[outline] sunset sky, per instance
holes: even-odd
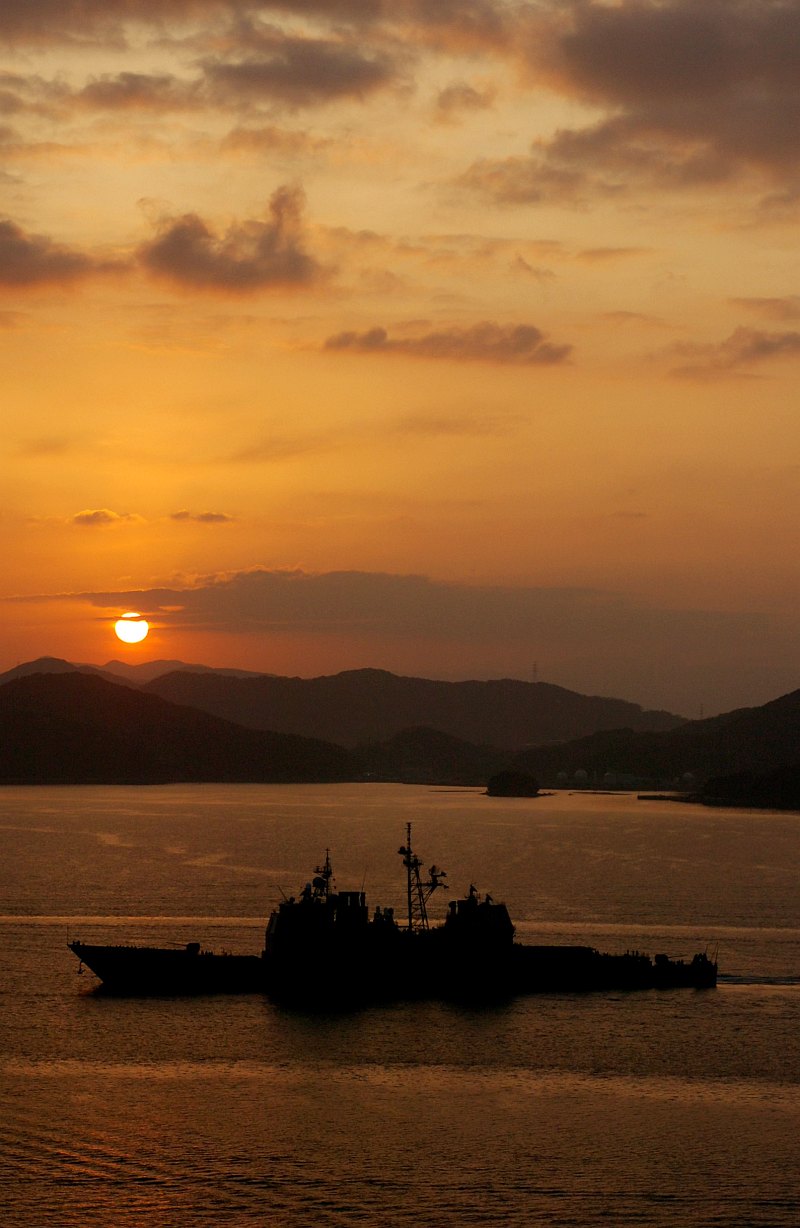
[[[765,701],[800,686],[798,554],[800,497],[800,0],[283,0],[7,0],[0,8],[0,345],[2,349],[2,670],[44,654],[82,661],[172,659],[308,676],[367,666],[438,678],[530,677],[696,716]],[[128,609],[145,613],[154,628],[142,646],[120,645],[112,622]]]

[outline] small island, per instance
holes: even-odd
[[[499,797],[520,797],[527,798],[539,796],[539,782],[533,775],[525,772],[512,770],[505,770],[497,773],[488,780],[486,791],[487,795]]]

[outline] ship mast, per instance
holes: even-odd
[[[326,853],[325,860],[322,866],[315,867],[314,874],[315,876],[312,883],[314,896],[326,900],[328,899],[331,893],[331,885],[333,877],[333,872],[330,857],[330,851],[326,847]]]
[[[408,932],[423,931],[429,928],[427,909],[427,903],[434,891],[440,887],[446,887],[442,880],[446,877],[446,872],[433,865],[429,866],[428,879],[424,882],[422,876],[423,864],[418,856],[413,852],[411,835],[412,825],[408,821],[406,844],[398,850],[407,872],[407,902]]]

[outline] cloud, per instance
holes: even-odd
[[[457,82],[441,90],[436,99],[437,117],[442,120],[450,120],[457,117],[461,113],[488,109],[492,106],[495,96],[495,91],[489,87],[477,88],[465,82]]]
[[[168,74],[157,75],[134,72],[123,72],[114,76],[104,75],[91,81],[73,96],[78,104],[94,109],[118,111],[156,111],[181,110],[197,106],[200,102],[197,83],[183,82]]]
[[[75,600],[89,600],[99,606],[115,607],[126,601],[146,603],[150,609],[180,609],[181,624],[237,632],[285,628],[300,632],[349,631],[383,635],[437,636],[463,638],[510,635],[517,637],[562,625],[567,610],[572,632],[593,626],[609,635],[634,628],[639,618],[666,626],[671,612],[680,620],[681,612],[644,611],[634,602],[590,589],[484,586],[436,581],[422,575],[343,571],[315,573],[298,569],[253,568],[198,577],[190,585],[139,590],[73,594]],[[705,615],[686,612],[684,622],[701,621]]]
[[[20,446],[19,454],[26,457],[41,458],[67,455],[74,449],[74,439],[64,435],[52,435],[39,437],[28,441]]]
[[[388,20],[402,21],[406,29],[406,36],[437,49],[444,47],[452,51],[496,50],[503,48],[513,39],[517,8],[500,0],[402,0],[395,2],[384,0],[383,10]]]
[[[518,426],[519,420],[515,415],[487,415],[480,417],[473,415],[461,413],[455,416],[431,413],[416,413],[403,416],[396,422],[395,429],[399,435],[430,437],[501,437],[509,434]]]
[[[570,0],[565,4],[544,6],[545,17],[534,25],[540,39],[526,48],[531,68],[546,73],[568,91],[587,98],[635,108],[660,102],[691,104],[691,115],[707,108],[708,99],[720,103],[760,91],[797,88],[796,40],[800,31],[800,12],[794,0],[629,0],[612,5],[594,0]]]
[[[510,265],[511,271],[515,274],[524,276],[538,282],[545,282],[553,279],[557,276],[552,270],[546,267],[533,265],[521,255],[518,252],[514,257]]]
[[[209,511],[197,513],[193,513],[185,509],[170,514],[170,519],[177,521],[190,521],[203,524],[224,524],[233,522],[234,518],[226,513]]]
[[[26,321],[26,316],[22,313],[9,310],[0,310],[0,329],[7,330],[14,330],[23,326]]]
[[[326,429],[304,434],[270,434],[240,449],[227,459],[234,463],[278,464],[310,456],[322,455],[349,447],[372,446],[375,440],[374,422],[370,420],[337,429]],[[384,422],[383,439],[403,439],[455,437],[468,438],[498,437],[507,435],[517,427],[518,419],[513,415],[474,415],[464,412],[451,416],[440,413],[409,413]]]
[[[538,203],[553,200],[582,203],[590,187],[589,177],[581,167],[549,165],[545,156],[512,156],[501,159],[483,158],[473,163],[455,181],[456,185],[481,194],[497,204],[513,205]]]
[[[291,37],[273,29],[248,36],[249,54],[240,61],[209,59],[202,64],[206,78],[217,91],[228,97],[253,101],[270,100],[297,106],[307,106],[346,97],[360,98],[393,82],[397,76],[397,67],[390,58],[378,53],[366,55],[360,47],[336,40]]]
[[[289,155],[294,156],[309,153],[318,153],[327,148],[333,143],[330,139],[318,137],[303,131],[297,131],[269,125],[258,127],[235,127],[222,140],[220,146],[224,152],[236,155],[242,154],[247,156],[269,154]]]
[[[144,23],[159,27],[163,21],[187,19],[203,13],[214,14],[226,9],[232,14],[254,6],[251,2],[236,0],[126,0],[123,4],[109,4],[107,0],[25,0],[0,5],[0,37],[12,45],[27,43],[46,45],[59,42],[75,44],[102,44],[120,47],[125,45],[125,31],[127,23]]]
[[[596,248],[583,249],[577,253],[576,259],[589,264],[605,262],[648,254],[651,249],[638,247],[600,247]]]
[[[537,364],[556,364],[566,360],[572,349],[571,345],[552,345],[539,329],[531,325],[502,326],[492,322],[482,322],[466,328],[453,328],[428,333],[412,338],[390,339],[385,329],[378,326],[361,333],[347,331],[328,337],[324,348],[333,351],[353,351],[363,353],[399,353],[425,358],[459,361],[479,361],[496,363]]]
[[[273,0],[269,7],[276,11],[303,17],[327,18],[334,24],[345,21],[364,34],[373,29],[438,50],[447,49],[458,52],[503,47],[513,34],[515,8],[503,0]]]
[[[91,77],[82,87],[73,89],[62,79],[47,81],[40,77],[0,72],[0,115],[15,116],[32,112],[56,121],[74,110],[147,114],[206,109],[214,113],[223,108],[248,111],[265,103],[297,107],[319,104],[345,97],[361,98],[396,81],[399,67],[382,52],[367,53],[338,39],[293,38],[276,29],[256,30],[244,23],[236,29],[227,58],[220,55],[200,61],[196,75],[184,78],[169,72],[124,71]]]
[[[141,518],[132,513],[118,513],[106,508],[99,509],[85,509],[72,516],[70,523],[81,527],[100,528],[126,521],[135,521]]]
[[[622,310],[612,310],[601,313],[601,318],[615,324],[623,325],[634,324],[640,324],[662,328],[666,326],[663,318],[639,312],[621,309]]]
[[[150,271],[182,286],[235,293],[247,293],[278,286],[309,285],[322,275],[321,266],[304,250],[302,220],[304,194],[300,188],[284,186],[272,194],[267,218],[231,224],[222,235],[216,235],[197,214],[186,214],[179,218],[167,218],[159,224],[157,238],[138,249],[139,260]]]
[[[730,300],[735,306],[744,308],[764,317],[775,320],[795,320],[800,319],[800,295],[790,295],[782,297],[751,297],[737,298]]]
[[[63,284],[75,282],[95,272],[99,267],[88,256],[58,244],[45,236],[27,234],[11,220],[2,220],[0,224],[0,285],[21,287],[45,284]]]
[[[582,129],[559,131],[551,140],[535,142],[529,155],[477,160],[455,182],[483,194],[501,204],[557,202],[583,206],[595,199],[620,199],[632,185],[668,190],[720,185],[730,180],[736,171],[735,161],[725,157],[713,143],[707,147],[659,132],[658,127],[642,126],[628,117],[616,117]]]
[[[105,0],[20,0],[0,6],[0,38],[12,45],[58,43],[125,47],[137,26],[150,26],[156,38],[167,39],[164,30],[184,23],[188,32],[195,34],[199,20],[229,21],[233,30],[250,34],[264,13],[284,15],[311,25],[326,22],[338,31],[344,28],[358,33],[363,38],[373,29],[388,38],[457,51],[492,49],[506,45],[513,36],[515,8],[502,0],[290,0],[270,0],[266,5],[258,0],[130,0],[114,5]]]
[[[678,352],[692,360],[673,370],[673,374],[689,377],[707,378],[715,376],[745,373],[749,367],[775,359],[800,357],[800,332],[794,331],[769,333],[740,326],[723,342],[712,345],[695,345],[678,347]]]
[[[339,432],[334,431],[321,431],[308,435],[297,435],[273,433],[239,449],[227,459],[234,463],[267,463],[272,464],[325,453],[338,448],[345,442],[352,438],[352,432]]]
[[[136,609],[151,611],[166,635],[171,628],[222,635],[247,635],[256,653],[276,637],[327,637],[329,660],[340,654],[352,663],[354,650],[363,663],[390,668],[392,659],[407,662],[416,673],[440,676],[444,660],[461,677],[498,676],[498,666],[527,671],[531,659],[548,660],[563,684],[625,695],[628,687],[639,688],[646,661],[670,661],[672,678],[683,669],[691,677],[699,667],[705,678],[716,670],[729,681],[730,661],[752,653],[754,645],[769,640],[768,620],[759,614],[648,606],[624,595],[583,588],[513,587],[437,581],[423,575],[349,571],[314,573],[299,569],[256,569],[208,575],[180,585],[138,590],[61,594],[60,600],[88,602],[103,610]],[[53,600],[27,597],[13,600]]]
[[[67,88],[61,84],[55,85],[46,83],[38,76],[24,76],[17,73],[0,71],[0,115],[18,117],[28,112],[47,115],[52,115],[50,104],[58,100]],[[8,128],[1,128],[0,139],[6,144],[15,134]]]
[[[797,70],[797,49],[800,38],[800,5],[791,0],[632,0],[613,4],[592,0],[567,0],[529,8],[519,19],[515,43],[530,84],[550,88],[593,109],[594,115],[582,126],[560,129],[551,138],[535,141],[527,155],[483,159],[472,164],[459,182],[502,203],[534,203],[553,199],[581,203],[593,197],[624,193],[632,183],[671,190],[723,184],[754,171],[773,180],[794,182],[800,147],[800,75]]]
[[[387,0],[273,0],[267,7],[277,11],[297,15],[308,15],[329,16],[335,19],[347,19],[369,23],[381,16]]]

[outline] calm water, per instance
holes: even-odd
[[[0,1222],[8,1227],[272,1225],[769,1225],[796,1228],[800,1213],[800,816],[723,811],[641,802],[630,796],[560,796],[530,801],[488,799],[479,793],[389,786],[181,787],[0,790]],[[348,1015],[288,1013],[257,997],[121,1001],[97,996],[65,945],[68,936],[92,940],[199,941],[233,950],[260,951],[265,917],[282,890],[295,893],[330,846],[339,888],[366,888],[372,903],[402,905],[404,872],[397,851],[410,818],[422,860],[444,865],[458,894],[471,882],[507,901],[522,938],[685,954],[718,947],[722,981],[716,991],[529,998],[485,1011],[436,1004],[397,1005]]]

